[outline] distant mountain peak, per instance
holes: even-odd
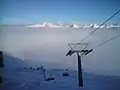
[[[41,22],[43,23],[31,24],[26,26],[26,27],[39,28],[97,28],[101,25],[99,24],[81,24],[77,22],[78,23],[57,23],[53,22],[55,23],[51,22]],[[101,28],[120,28],[120,25],[116,24],[106,24],[100,27]]]

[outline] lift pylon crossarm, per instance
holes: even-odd
[[[84,47],[85,50],[86,48],[89,44],[90,43],[69,43],[68,46],[69,46],[71,50],[76,49],[74,47],[76,44],[85,45],[85,49]]]
[[[78,44],[83,45],[89,45],[89,43],[70,43],[67,45],[74,45]]]
[[[93,51],[93,49],[89,49],[91,50],[87,50],[89,51],[84,54],[85,55],[86,55]]]
[[[70,56],[75,53],[81,53],[81,55],[86,55],[93,51],[93,49],[89,49],[91,50],[69,50],[67,54],[66,55],[66,56]]]
[[[70,56],[75,52],[73,50],[69,50],[67,54],[65,55],[68,56],[69,55]]]

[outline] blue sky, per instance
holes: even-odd
[[[117,10],[120,8],[120,0],[0,0],[0,11],[2,12],[0,15],[1,22],[0,23],[5,24],[17,24],[32,23],[45,22],[43,21],[54,22],[71,22],[76,21],[84,23],[100,23],[104,20],[105,20],[112,14]],[[118,14],[115,18],[110,21],[110,23],[120,23],[120,14]]]

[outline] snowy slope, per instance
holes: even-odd
[[[4,57],[4,68],[20,68],[25,66],[25,62],[22,60],[18,58],[5,54],[4,53],[3,59]]]
[[[70,72],[70,76],[66,77],[63,77],[62,74],[63,70],[47,70],[47,77],[50,74],[54,75],[56,78],[56,80],[55,81],[51,81],[47,82],[44,80],[43,75],[39,72],[41,71],[32,71],[32,70],[28,72],[29,71],[23,70],[19,71],[15,70],[17,71],[11,71],[3,73],[5,74],[4,77],[4,82],[1,84],[0,89],[1,90],[120,90],[120,79],[119,77],[105,76],[99,75],[95,75],[87,73],[84,73],[84,86],[83,88],[79,88],[77,84],[77,72],[75,71],[68,71]]]
[[[22,67],[24,66],[24,62],[21,60],[8,55],[4,55],[5,63],[5,67],[13,68],[15,69],[4,70],[3,77],[3,82],[0,86],[0,90],[81,90],[79,89],[84,90],[120,90],[120,77],[106,76],[100,75],[96,75],[84,72],[83,74],[84,82],[84,86],[83,88],[79,88],[78,85],[77,76],[77,72],[75,71],[69,71],[70,75],[71,76],[65,77],[63,77],[62,74],[65,71],[61,69],[49,69],[45,71],[47,71],[46,76],[52,75],[56,77],[55,81],[51,81],[47,82],[44,80],[43,75],[41,72],[41,71],[26,70],[22,68],[20,69],[22,70],[17,69],[17,67]]]

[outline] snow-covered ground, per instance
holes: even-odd
[[[4,54],[4,64],[5,66],[3,70],[3,82],[4,83],[0,84],[0,90],[80,90],[78,89],[85,90],[120,90],[120,77],[118,76],[111,76],[95,74],[84,72],[83,73],[84,87],[78,87],[77,71],[73,70],[69,70],[69,76],[62,76],[62,74],[64,71],[64,69],[46,69],[46,77],[50,76],[51,75],[55,77],[55,80],[53,81],[45,81],[43,71],[41,70],[35,70],[28,68],[29,69],[24,69],[24,62],[21,60],[6,54]]]
[[[15,69],[13,70],[8,70],[4,71],[4,79],[3,77],[4,82],[0,85],[0,90],[120,90],[120,77],[116,77],[108,76],[97,75],[86,73],[84,73],[84,87],[80,88],[77,84],[77,72],[75,71],[69,71],[70,75],[71,76],[65,77],[64,76],[63,78],[62,73],[64,70],[47,70],[47,75],[51,74],[56,77],[56,80],[52,81],[48,81],[48,82],[44,80],[43,75],[40,71],[36,71],[20,69]]]

